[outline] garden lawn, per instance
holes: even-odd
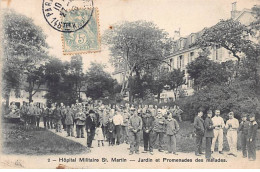
[[[2,123],[2,137],[3,145],[2,149],[3,153],[8,154],[13,154],[36,155],[41,155],[64,154],[80,154],[86,152],[86,147],[85,147],[79,143],[72,141],[62,137],[55,134],[50,131],[42,129],[38,131],[28,130],[30,131],[25,131],[22,126],[18,124],[6,123]]]

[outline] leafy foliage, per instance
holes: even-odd
[[[180,89],[179,89],[184,83],[185,85],[186,80],[185,82],[184,75],[185,77],[184,71],[182,71],[179,69],[175,69],[169,73],[168,76],[167,82],[170,87],[174,92],[175,97],[175,101],[177,98],[177,94]]]
[[[3,80],[4,84],[3,91],[7,100],[11,89],[19,90],[20,86],[25,86],[28,91],[30,95],[29,97],[33,97],[33,89],[37,92],[39,87],[42,83],[41,80],[41,76],[38,72],[42,70],[41,64],[49,58],[46,52],[46,49],[48,46],[46,42],[46,37],[41,28],[37,26],[33,23],[33,20],[23,15],[18,14],[11,10],[5,10],[3,13],[3,30],[4,32],[2,41],[3,49]],[[35,89],[34,84],[38,85]],[[23,83],[23,81],[27,81],[27,83]],[[26,75],[30,73],[30,76]],[[29,100],[32,101],[32,99]]]
[[[92,98],[94,100],[102,98],[107,98],[107,99],[111,98],[113,99],[113,96],[117,96],[115,98],[119,96],[114,94],[120,91],[118,85],[117,81],[110,76],[110,74],[104,71],[105,66],[102,64],[92,62],[90,65],[90,67],[86,73],[87,82],[86,87],[87,87],[86,94],[87,96]]]
[[[168,36],[166,32],[160,29],[154,24],[152,22],[138,21],[133,22],[124,22],[114,25],[112,29],[106,31],[104,35],[104,43],[108,45],[111,53],[111,62],[114,64],[124,64],[128,70],[125,75],[126,83],[123,83],[122,92],[128,87],[128,82],[133,74],[133,71],[137,78],[135,79],[141,79],[141,74],[150,69],[158,67],[164,60],[165,55],[167,55],[172,47],[171,44],[172,40]],[[134,92],[131,87],[130,89],[130,93]]]

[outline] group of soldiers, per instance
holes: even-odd
[[[171,107],[165,106],[161,108],[151,105],[140,105],[137,107],[126,103],[125,105],[105,105],[100,102],[95,103],[85,102],[80,103],[77,100],[76,103],[66,107],[63,103],[58,104],[54,103],[49,107],[44,105],[40,107],[32,103],[28,104],[24,103],[20,110],[22,119],[26,128],[31,127],[39,129],[39,122],[42,117],[45,129],[54,129],[59,133],[63,129],[67,132],[67,136],[74,136],[74,126],[76,126],[76,138],[84,138],[84,131],[87,131],[87,146],[90,151],[97,128],[101,128],[103,134],[104,140],[108,141],[109,146],[119,145],[125,142],[130,145],[130,156],[134,153],[139,154],[139,149],[141,137],[143,135],[144,152],[148,152],[152,155],[156,144],[158,142],[157,147],[159,152],[165,152],[177,155],[176,148],[177,141],[176,136],[180,128],[177,121],[182,121],[181,117],[182,111],[178,106]],[[218,152],[223,155],[223,144],[224,130],[227,131],[227,138],[230,150],[229,155],[237,156],[237,134],[241,130],[241,138],[243,157],[247,157],[251,160],[256,160],[256,133],[258,126],[254,114],[243,114],[241,123],[235,118],[233,112],[228,113],[230,119],[225,122],[220,115],[220,110],[216,109],[214,118],[212,110],[208,110],[205,121],[202,118],[204,112],[200,111],[194,120],[194,124],[196,139],[196,145],[195,156],[202,156],[202,141],[204,136],[206,139],[206,150],[205,155],[206,159],[210,159],[215,149],[215,144],[218,139]],[[164,145],[164,138],[166,138],[166,145]],[[103,140],[101,138],[102,144],[104,146]]]
[[[224,131],[228,132],[226,135],[230,151],[229,151],[228,155],[232,156],[237,157],[237,152],[238,132],[241,132],[241,142],[242,148],[243,158],[247,158],[251,161],[256,161],[256,141],[258,125],[255,119],[255,114],[242,114],[242,119],[241,124],[234,116],[234,112],[229,112],[228,115],[229,119],[225,123],[223,119],[220,115],[220,110],[216,109],[215,112],[214,118],[212,110],[207,110],[207,116],[205,120],[202,119],[203,113],[201,110],[198,114],[194,119],[194,123],[196,138],[196,145],[195,156],[202,156],[202,141],[204,136],[206,139],[206,148],[205,155],[206,159],[212,159],[211,155],[215,152],[215,144],[218,139],[218,148],[219,154],[223,154],[223,143]]]
[[[144,152],[148,151],[152,154],[157,137],[159,137],[159,143],[158,148],[160,152],[163,152],[163,139],[165,134],[169,136],[168,152],[176,154],[176,134],[179,129],[178,121],[173,118],[175,118],[182,122],[181,115],[183,111],[176,105],[172,107],[164,106],[160,109],[152,105],[140,105],[137,107],[126,103],[125,105],[105,105],[101,102],[93,103],[76,101],[76,103],[66,107],[63,103],[58,104],[54,103],[49,107],[42,105],[24,103],[20,109],[21,115],[26,129],[32,128],[39,129],[39,124],[41,117],[44,124],[44,128],[49,129],[54,129],[59,133],[63,129],[67,131],[67,136],[74,136],[73,128],[76,126],[76,138],[84,138],[84,131],[87,131],[87,147],[92,148],[92,141],[95,135],[95,131],[97,127],[101,127],[104,137],[108,142],[110,146],[118,145],[125,142],[130,145],[130,154],[139,153],[139,148],[141,137],[141,131],[143,135],[144,147]],[[167,123],[169,123],[167,130]]]

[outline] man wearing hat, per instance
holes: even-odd
[[[212,153],[214,152],[215,146],[216,141],[218,140],[218,150],[220,154],[223,154],[223,129],[225,126],[224,120],[223,119],[220,115],[220,110],[216,109],[215,111],[215,115],[212,119],[213,125],[215,127],[213,131],[214,133],[214,137],[213,137],[211,149]]]
[[[203,155],[202,150],[202,142],[204,135],[205,130],[204,125],[204,120],[202,119],[203,113],[202,111],[199,111],[197,116],[195,117],[194,121],[194,125],[196,137],[196,147],[195,154],[196,156],[200,156],[202,153]]]
[[[242,120],[239,126],[239,129],[237,130],[241,131],[241,144],[242,148],[243,158],[246,158],[247,156],[248,139],[248,134],[250,122],[248,121],[247,120],[247,114],[242,114]]]
[[[150,137],[152,137],[151,148],[150,153],[153,154],[153,149],[158,136],[159,134],[159,141],[158,150],[159,152],[163,152],[163,140],[165,131],[165,127],[166,121],[162,114],[161,109],[158,109],[158,113],[156,117],[154,118],[154,122],[153,129],[152,129]]]
[[[151,146],[151,139],[150,135],[151,131],[153,128],[154,117],[152,116],[152,112],[148,109],[147,109],[145,114],[144,112],[142,115],[142,119],[143,127],[142,125],[143,133],[143,138],[144,146],[144,150],[145,154],[149,149],[150,153],[152,149]]]
[[[92,146],[92,142],[94,138],[95,134],[96,125],[97,125],[95,121],[95,113],[92,109],[91,111],[90,109],[89,114],[86,119],[86,128],[85,128],[87,132],[87,147],[90,149]]]
[[[127,111],[126,106],[123,111],[122,117],[123,117],[122,132],[122,142],[124,142],[128,143],[128,124],[130,116],[130,115]]]
[[[76,112],[75,118],[76,128],[77,138],[84,138],[84,128],[86,117],[86,116],[83,112],[82,108],[77,109],[80,111],[77,113]]]
[[[131,111],[133,111],[133,115],[130,117],[129,122],[128,129],[129,127],[129,131],[130,147],[130,151],[129,155],[131,155],[135,152],[136,154],[140,154],[139,153],[140,137],[142,128],[142,121],[141,117],[138,116],[137,113],[134,108],[131,108]]]
[[[256,121],[255,120],[255,116],[254,114],[250,114],[249,118],[250,120],[249,130],[248,135],[248,157],[250,161],[255,161],[256,159],[256,141],[258,125]]]
[[[212,111],[210,110],[208,110],[207,114],[207,118],[206,118],[204,123],[205,129],[206,145],[206,151],[205,155],[206,159],[210,159],[211,157],[211,151],[212,139],[214,136],[213,128],[214,129],[212,118],[211,120],[212,115]]]
[[[237,133],[239,126],[239,122],[235,117],[234,119],[234,114],[235,113],[231,112],[227,115],[229,115],[229,119],[226,123],[225,129],[226,127],[227,131],[227,138],[230,150],[230,153],[229,151],[228,155],[232,155],[236,157],[237,157]]]

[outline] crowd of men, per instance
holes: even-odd
[[[206,139],[206,144],[205,155],[206,159],[211,159],[211,154],[213,154],[215,149],[215,144],[218,139],[218,148],[219,154],[223,154],[223,142],[224,130],[228,131],[226,136],[230,150],[228,154],[232,156],[237,157],[237,150],[238,132],[241,132],[241,142],[242,148],[243,158],[247,158],[251,161],[256,161],[256,141],[258,125],[255,119],[255,115],[253,114],[247,115],[249,114],[242,114],[242,120],[240,124],[238,120],[234,116],[234,112],[228,112],[229,119],[225,123],[223,119],[220,115],[220,110],[217,109],[213,118],[212,119],[213,114],[212,110],[207,111],[207,116],[205,120],[202,119],[203,113],[201,110],[198,114],[194,119],[194,123],[196,138],[196,145],[195,156],[202,156],[202,140],[204,136]]]
[[[87,131],[87,146],[89,150],[92,148],[92,142],[95,136],[97,128],[100,129],[102,137],[98,139],[104,147],[102,136],[108,142],[109,146],[118,145],[124,143],[130,144],[130,149],[129,156],[134,153],[139,154],[139,149],[141,137],[143,135],[144,152],[148,152],[153,155],[155,144],[159,152],[164,152],[177,155],[176,144],[177,143],[176,136],[180,128],[177,120],[181,121],[182,110],[177,106],[172,107],[164,106],[161,108],[152,105],[136,106],[127,104],[123,105],[105,105],[101,102],[93,103],[85,102],[79,103],[77,100],[76,103],[66,107],[63,103],[58,104],[54,103],[49,107],[43,105],[42,107],[32,104],[24,103],[20,109],[21,117],[24,121],[24,125],[26,129],[32,128],[39,129],[40,118],[42,118],[44,124],[44,128],[49,129],[55,129],[57,133],[64,129],[67,133],[68,137],[84,138],[84,131]],[[200,156],[203,154],[202,149],[202,141],[204,136],[206,139],[206,147],[205,155],[206,159],[210,159],[212,153],[214,153],[216,140],[218,140],[218,152],[223,155],[223,145],[224,129],[227,130],[227,138],[230,150],[229,155],[237,156],[237,137],[238,131],[241,131],[241,138],[243,157],[252,160],[256,160],[256,134],[258,127],[254,114],[243,114],[241,123],[235,118],[233,112],[228,113],[230,119],[225,122],[220,115],[220,110],[216,109],[213,117],[213,113],[210,109],[205,120],[202,119],[203,113],[201,110],[194,120],[194,126],[196,138],[196,146],[195,155]],[[167,150],[164,149],[163,139],[166,138],[166,144]],[[76,126],[76,137],[74,134],[74,126]]]

